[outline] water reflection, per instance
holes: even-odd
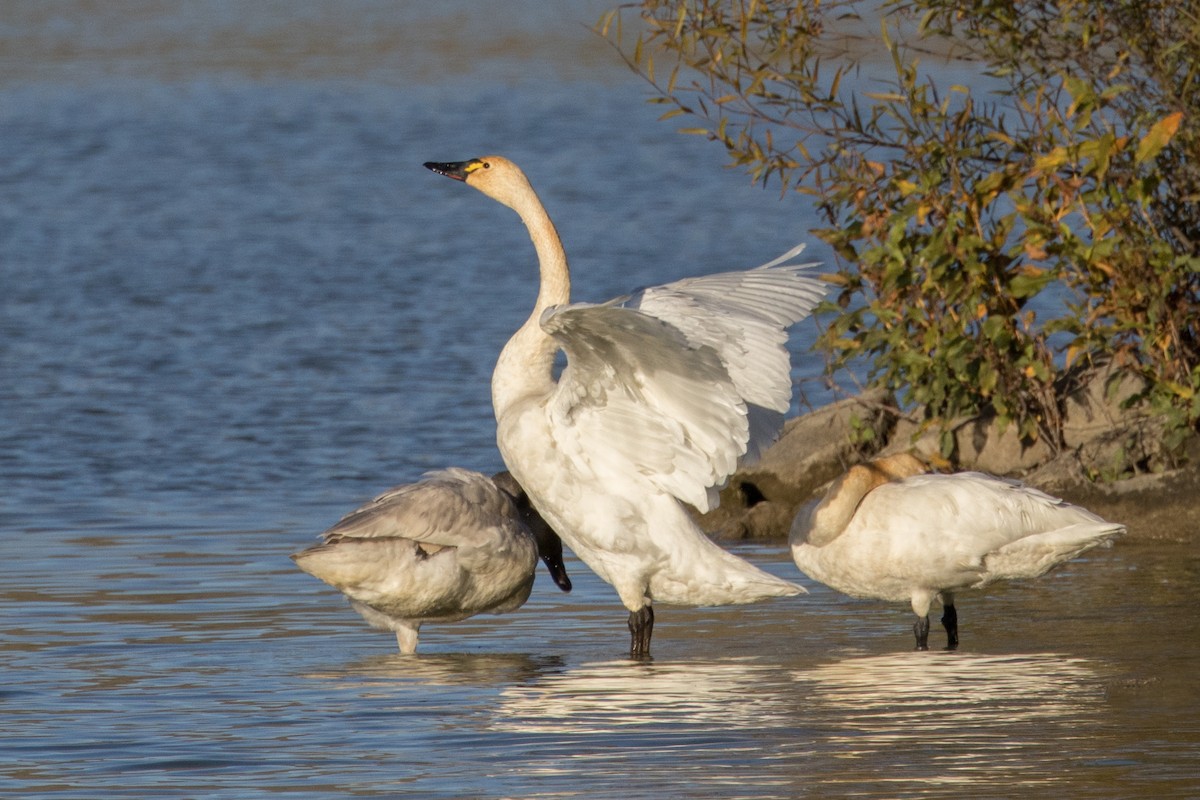
[[[416,657],[392,653],[384,655],[376,655],[356,661],[339,668],[312,672],[303,676],[312,680],[337,681],[346,687],[382,686],[400,681],[412,682],[430,686],[497,686],[528,683],[544,675],[564,668],[564,661],[560,656],[508,653],[424,654]]]
[[[711,662],[641,663],[626,660],[583,664],[530,685],[508,687],[502,693],[494,728],[509,732],[565,734],[667,727],[677,732],[682,728],[703,729],[715,726],[725,729],[765,728],[785,722],[786,710],[771,693],[762,691],[763,683],[776,678],[778,666],[738,658]]]
[[[1002,776],[1009,786],[1036,786],[1058,782],[1063,775],[1050,765],[1060,757],[1059,751],[1046,752],[1043,744],[1049,740],[1069,748],[1084,723],[1093,723],[1102,703],[1102,681],[1095,668],[1085,660],[1052,654],[1008,655],[976,655],[964,653],[909,653],[848,658],[791,673],[815,714],[833,725],[826,742],[838,759],[904,766],[888,782],[943,786],[988,783]],[[1071,748],[1087,751],[1085,743]]]

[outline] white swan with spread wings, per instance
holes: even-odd
[[[464,182],[516,211],[528,229],[540,264],[540,287],[532,314],[504,347],[493,374],[492,389],[501,455],[538,510],[584,563],[614,587],[629,612],[632,657],[648,656],[653,622],[652,601],[688,605],[724,605],[799,594],[803,588],[768,573],[715,545],[693,521],[683,503],[705,512],[717,503],[717,491],[744,458],[755,455],[777,435],[792,395],[786,328],[808,315],[826,292],[808,266],[791,263],[801,247],[759,268],[682,280],[600,304],[571,304],[568,260],[551,219],[521,169],[503,157],[489,156],[461,162],[424,164],[433,171]],[[567,365],[556,379],[554,365],[557,351],[566,351]]]

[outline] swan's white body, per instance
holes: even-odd
[[[419,482],[393,488],[350,514],[322,534],[323,543],[291,556],[300,568],[344,593],[353,607],[374,627],[394,631],[402,653],[415,653],[419,628],[422,622],[455,622],[480,613],[500,614],[520,608],[531,593],[541,537],[554,532],[530,530],[539,522],[522,516],[512,487],[496,485],[503,481],[458,467],[427,473]],[[541,551],[559,587],[571,587],[561,567],[561,549],[548,556],[544,545]],[[559,558],[557,573],[553,561]]]
[[[803,573],[829,587],[856,597],[909,602],[918,618],[926,618],[935,598],[952,610],[954,591],[980,588],[998,580],[1034,578],[1096,546],[1107,543],[1126,530],[1119,524],[1108,522],[1089,511],[1016,482],[974,472],[950,474],[914,474],[922,468],[894,457],[854,467],[832,485],[821,502],[800,511],[789,534],[793,558]]]
[[[717,490],[747,455],[754,456],[777,435],[792,395],[786,328],[807,315],[825,293],[823,284],[789,261],[800,248],[758,269],[682,280],[602,304],[571,304],[567,259],[553,225],[523,173],[507,159],[491,156],[466,162],[425,166],[465,182],[517,211],[531,235],[540,265],[540,289],[532,314],[502,350],[493,375],[492,391],[501,456],[540,512],[584,563],[612,585],[630,612],[647,609],[652,601],[690,605],[734,604],[802,593],[802,587],[769,574],[713,544],[691,519],[683,502],[704,511],[716,505]],[[553,359],[560,348],[567,354],[567,365],[556,380]]]

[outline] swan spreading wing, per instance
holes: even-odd
[[[644,311],[679,328],[692,344],[715,347],[748,410],[751,437],[741,463],[752,463],[777,437],[792,399],[791,365],[787,348],[787,328],[807,316],[823,297],[829,286],[806,273],[818,263],[791,264],[806,246],[801,244],[772,261],[754,269],[686,279],[662,286],[650,287],[613,302]]]
[[[601,305],[572,304],[568,261],[556,228],[523,172],[507,158],[491,155],[462,162],[427,162],[425,167],[466,184],[514,210],[525,225],[537,255],[540,287],[532,313],[503,348],[492,376],[492,396],[497,422],[497,441],[506,464],[539,510],[590,568],[615,587],[629,613],[630,657],[648,657],[655,601],[695,605],[743,603],[803,593],[803,588],[768,573],[714,545],[682,507],[683,502],[705,511],[717,503],[717,490],[742,460],[776,435],[792,394],[785,328],[809,313],[822,294],[820,281],[787,263],[799,250],[747,274],[695,278],[653,288]],[[565,368],[556,377],[553,367],[559,349],[568,356]]]
[[[812,266],[788,263],[803,247],[799,247],[756,269],[691,278],[643,290],[601,305],[573,304],[549,308],[540,319],[543,330],[554,336],[567,355],[567,363],[548,408],[559,445],[579,463],[599,475],[641,474],[663,491],[705,512],[716,505],[716,491],[746,457],[753,458],[777,436],[792,393],[786,328],[808,315],[825,293],[825,284],[803,272]]]

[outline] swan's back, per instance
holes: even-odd
[[[533,582],[538,546],[511,499],[486,476],[466,470],[453,468],[427,474],[421,481],[389,490],[350,514],[322,534],[323,543],[292,556],[300,568],[341,591],[372,624],[389,627],[382,619],[455,621],[483,612],[500,613],[518,608],[528,598]]]
[[[521,518],[510,496],[499,487],[494,480],[480,473],[455,467],[425,473],[418,482],[394,487],[344,517],[321,535],[326,540],[338,537],[366,538],[398,536],[444,546],[465,547],[486,547],[523,534]]]
[[[881,485],[866,496],[855,516],[855,522],[865,527],[909,526],[943,531],[942,536],[956,543],[956,550],[971,557],[983,557],[1033,537],[1044,537],[1057,531],[1072,530],[1099,536],[1124,529],[1091,512],[1018,482],[975,472],[917,475]]]
[[[1035,577],[1097,545],[1105,544],[1124,531],[1124,526],[1106,521],[1089,511],[1019,483],[978,473],[916,475],[878,485],[864,496],[842,532],[822,547],[805,544],[802,530],[793,536],[793,556],[806,573],[848,594],[904,600],[916,585],[933,591],[983,586],[996,580]]]

